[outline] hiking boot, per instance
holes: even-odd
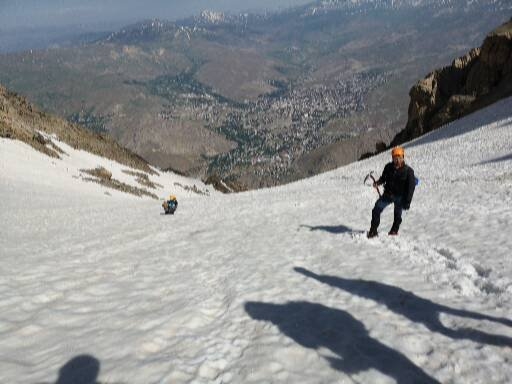
[[[393,236],[394,236],[398,235],[399,227],[400,227],[401,219],[397,220],[396,221],[396,217],[391,228],[389,232],[388,231],[388,235]]]
[[[378,236],[378,233],[376,229],[371,228],[367,233],[367,238],[372,238]]]

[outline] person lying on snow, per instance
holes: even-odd
[[[367,238],[372,238],[378,235],[378,229],[380,222],[380,215],[385,208],[392,203],[394,204],[394,220],[388,235],[398,235],[398,231],[402,220],[402,210],[409,210],[415,188],[416,182],[413,169],[405,164],[404,155],[405,155],[403,147],[395,147],[392,151],[392,161],[386,165],[380,178],[374,183],[374,187],[384,184],[384,193],[376,202],[372,212],[372,217],[370,230],[367,234]]]
[[[164,201],[164,202],[162,205],[166,214],[174,214],[175,210],[176,211],[178,204],[178,202],[176,196],[172,195],[170,195],[168,200]]]

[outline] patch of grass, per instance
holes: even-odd
[[[188,186],[185,186],[177,182],[175,182],[174,185],[179,187],[185,190],[186,191],[190,191],[200,195],[208,195],[208,193],[201,190],[194,184],[192,187]]]
[[[94,177],[86,177],[82,179],[85,181],[89,181],[94,182],[106,187],[118,190],[123,192],[132,194],[140,197],[144,195],[152,197],[154,199],[158,200],[158,196],[156,194],[149,192],[145,189],[132,186],[112,178],[112,173],[103,167],[98,167],[94,169],[83,169],[79,170]]]
[[[152,182],[147,174],[140,172],[136,172],[128,170],[123,170],[122,172],[129,175],[136,177],[136,181],[140,184],[147,187],[154,189],[158,188],[156,187],[163,188],[163,186],[157,183]]]
[[[98,168],[88,170],[82,169],[81,171],[90,175],[98,178],[99,179],[107,181],[112,179],[112,173],[105,168],[103,167],[96,167]]]

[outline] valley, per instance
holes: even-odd
[[[0,55],[0,82],[43,108],[99,133],[108,134],[120,143],[159,167],[202,178],[214,175],[239,184],[241,190],[282,184],[354,161],[392,138],[407,122],[408,91],[416,81],[434,68],[447,65],[457,56],[480,44],[488,32],[510,17],[510,5],[505,2],[472,2],[454,1],[442,7],[434,1],[412,6],[410,2],[363,2],[351,4],[335,1],[324,1],[275,13],[260,15],[245,14],[233,16],[204,12],[200,16],[175,22],[152,20],[131,25],[93,42],[77,46]],[[337,152],[334,161],[325,161],[325,153]]]

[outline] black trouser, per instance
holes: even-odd
[[[372,211],[371,229],[376,231],[380,223],[380,216],[382,212],[386,207],[392,203],[394,204],[394,219],[392,229],[398,232],[398,230],[402,221],[402,196],[394,196],[382,195],[376,202],[374,207]]]

